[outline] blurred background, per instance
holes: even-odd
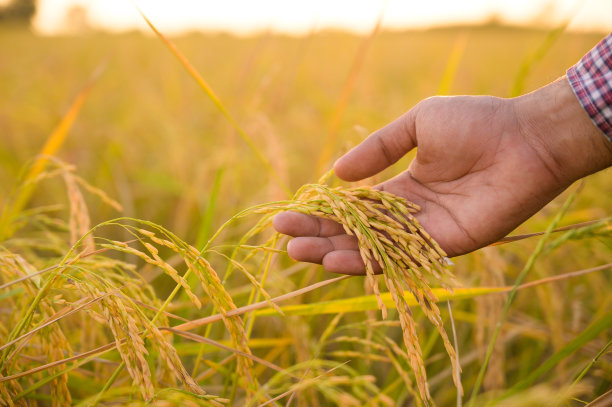
[[[315,178],[310,161],[316,156],[318,173],[347,149],[421,100],[434,94],[491,94],[504,97],[530,91],[560,76],[612,28],[612,3],[608,1],[474,1],[470,2],[336,1],[285,2],[281,1],[180,1],[140,1],[141,9],[162,32],[170,36],[281,175],[294,188]],[[125,214],[164,223],[183,237],[195,239],[216,178],[224,203],[214,217],[213,224],[247,205],[278,197],[279,192],[253,154],[174,57],[151,33],[134,4],[126,1],[4,0],[0,4],[0,95],[0,180],[5,188],[13,184],[24,164],[38,153],[48,136],[95,71],[102,70],[57,156],[77,166],[79,174],[123,203]],[[113,209],[101,208],[90,215],[98,222],[113,215]],[[53,186],[33,199],[58,195]],[[389,172],[398,172],[406,163],[406,159]]]
[[[317,179],[344,152],[424,98],[438,94],[487,94],[511,98],[538,88],[561,76],[612,29],[612,2],[603,0],[565,1],[339,1],[148,1],[136,2],[143,12],[175,45],[216,94],[220,101],[290,190]],[[93,196],[86,196],[92,225],[121,215],[139,218],[162,224],[185,240],[200,247],[223,222],[245,207],[287,196],[240,135],[181,64],[147,26],[133,3],[120,0],[72,1],[66,0],[0,0],[0,204],[4,204],[32,161],[70,113],[74,120],[52,154],[77,168],[75,173],[122,204],[121,213]],[[602,271],[519,294],[501,336],[483,387],[494,392],[518,382],[548,357],[586,329],[595,317],[611,307],[612,280]],[[465,287],[512,284],[538,241],[534,239],[483,250],[457,259],[453,270]],[[505,300],[500,297],[452,302],[459,329],[460,354],[471,357],[463,366],[466,389],[473,384],[483,352]],[[582,240],[569,239],[548,252],[528,279],[544,278],[610,262],[612,246],[609,235],[582,235]],[[561,224],[565,225],[610,217],[612,182],[609,170],[590,176]],[[539,387],[523,391],[526,398],[535,391],[541,406],[602,350],[612,335],[608,332],[580,348],[571,358],[556,365]],[[46,207],[68,217],[69,201],[62,181],[50,179],[37,186],[29,207]],[[611,387],[612,364],[607,353],[581,383],[579,395],[589,401]],[[520,227],[517,234],[544,230],[568,195],[567,191]],[[309,271],[270,286],[272,296],[328,277],[320,268],[308,267]],[[305,319],[294,339],[315,346],[325,324],[318,319]],[[437,380],[431,387],[440,405],[454,405],[454,391],[449,381]],[[434,373],[448,367],[436,335],[428,335]],[[365,183],[373,184],[406,168],[411,155]],[[231,243],[245,231],[241,224],[228,229],[220,240]],[[340,289],[363,295],[363,281],[354,279]],[[329,295],[299,298],[305,302],[346,295],[332,290]],[[166,279],[154,286],[164,295],[174,286]],[[383,379],[389,370],[384,366],[373,372]],[[294,264],[283,256],[279,270]],[[269,325],[263,325],[258,333],[269,334]],[[352,313],[351,320],[362,320],[364,315]]]
[[[528,26],[551,27],[570,19],[569,29],[587,31],[609,31],[612,24],[609,18],[612,12],[612,2],[604,0],[520,0],[511,2],[496,0],[477,0],[466,2],[439,0],[424,2],[393,0],[355,1],[341,0],[329,1],[317,0],[305,2],[274,0],[251,2],[242,0],[218,1],[177,0],[171,3],[161,0],[150,0],[137,2],[164,32],[177,34],[192,31],[206,31],[217,30],[242,34],[250,34],[263,30],[295,34],[305,34],[316,28],[341,29],[359,33],[368,32],[379,14],[384,13],[381,27],[398,30],[430,27],[453,24],[480,24],[493,21],[506,24]],[[37,3],[27,0],[16,2],[24,4],[36,4],[37,8],[32,22],[36,32],[50,35],[72,31],[84,23],[97,30],[122,31],[133,29],[147,29],[134,7],[121,0],[39,0]]]

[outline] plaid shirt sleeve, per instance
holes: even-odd
[[[612,32],[600,42],[590,51],[575,65],[568,69],[567,76],[574,92],[585,110],[589,115],[594,123],[598,126],[612,143]]]

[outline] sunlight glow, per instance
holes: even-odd
[[[458,1],[454,0],[432,0],[425,2],[398,0],[317,0],[305,1],[262,0],[257,1],[237,0],[214,1],[208,0],[142,0],[136,2],[160,29],[173,34],[194,30],[223,31],[246,34],[256,31],[269,30],[296,34],[307,32],[315,28],[336,28],[359,32],[368,31],[384,9],[383,27],[394,29],[421,28],[437,25],[477,23],[493,19],[512,24],[531,24],[554,26],[572,17],[570,29],[594,31],[612,31],[612,0],[517,0],[513,1],[491,0]],[[38,13],[34,24],[37,31],[44,34],[56,34],[66,30],[66,16],[69,9],[79,5],[81,16],[86,16],[87,22],[93,28],[117,31],[136,29],[146,29],[132,2],[122,0],[40,0]]]

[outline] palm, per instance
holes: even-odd
[[[349,181],[356,181],[375,174],[392,164],[418,144],[417,156],[407,171],[377,186],[420,205],[422,210],[416,215],[422,225],[451,257],[477,249],[502,237],[538,210],[567,186],[557,180],[553,172],[549,171],[540,156],[538,146],[525,137],[508,101],[490,97],[430,98],[402,117],[375,133],[339,160],[335,167],[338,176]],[[363,268],[355,239],[345,235],[341,227],[328,221],[291,213],[276,217],[275,226],[279,231],[296,237],[289,246],[289,254],[297,260],[323,263],[327,270],[348,273],[362,273]]]
[[[566,186],[558,183],[552,173],[547,171],[535,148],[526,141],[521,133],[510,106],[497,99],[489,97],[459,97],[429,100],[430,105],[416,117],[415,126],[418,148],[416,159],[407,171],[381,185],[385,190],[407,198],[423,208],[417,216],[422,224],[450,255],[462,254],[476,249],[501,238],[534,213]],[[428,116],[433,114],[445,120],[435,120]]]

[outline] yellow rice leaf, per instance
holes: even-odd
[[[467,43],[468,36],[466,32],[462,32],[457,38],[450,53],[437,93],[439,95],[449,95],[454,80]]]
[[[5,238],[11,235],[12,231],[10,225],[14,216],[17,216],[29,200],[33,191],[33,185],[25,184],[29,181],[33,180],[43,172],[47,163],[49,157],[54,155],[63,144],[88,95],[97,79],[102,73],[104,66],[98,67],[89,80],[72,102],[68,110],[54,129],[46,141],[46,142],[24,179],[25,186],[21,188],[18,194],[12,203],[7,205],[4,210],[0,219],[0,238]]]
[[[332,314],[343,312],[355,312],[369,310],[378,310],[377,300],[375,295],[367,295],[357,297],[306,304],[282,306],[281,309],[286,315],[309,315]],[[488,294],[508,291],[507,287],[474,287],[470,288],[458,288],[451,291],[440,288],[431,289],[439,301],[465,299],[472,298]],[[395,305],[389,293],[380,294],[384,304],[389,308],[394,308]],[[404,294],[409,306],[418,306],[418,303],[412,294],[407,291]],[[263,309],[256,311],[257,316],[274,315],[279,315],[274,309]]]

